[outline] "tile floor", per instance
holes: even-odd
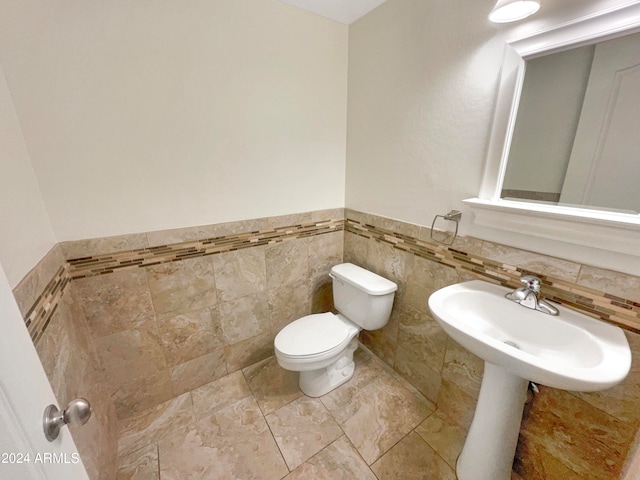
[[[120,435],[118,480],[129,479],[193,480],[207,479],[242,480],[259,479],[270,480],[329,479],[385,480],[390,479],[455,480],[453,466],[464,441],[465,432],[435,411],[434,405],[369,352],[361,347],[356,353],[356,373],[349,382],[319,399],[307,397],[298,389],[296,373],[283,370],[272,357],[182,395],[122,422]]]

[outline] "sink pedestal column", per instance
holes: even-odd
[[[485,361],[483,380],[473,420],[462,451],[457,463],[456,473],[459,480],[506,480],[510,479],[528,385],[529,381],[510,373],[498,366]]]

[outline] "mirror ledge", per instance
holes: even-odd
[[[529,235],[632,255],[636,257],[640,256],[640,249],[638,249],[638,237],[640,233],[640,215],[600,211],[579,208],[502,200],[489,200],[477,198],[470,198],[462,201],[473,210],[475,224]]]

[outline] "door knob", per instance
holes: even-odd
[[[84,425],[90,418],[92,412],[90,402],[83,398],[78,398],[70,402],[67,406],[65,410],[61,411],[53,404],[49,405],[45,408],[43,419],[43,424],[45,436],[49,441],[53,441],[58,437],[61,427],[66,424],[77,425]]]

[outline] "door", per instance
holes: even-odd
[[[597,44],[572,152],[560,199],[561,203],[588,205],[635,213],[640,211],[640,136],[637,129],[640,124],[640,33]]]
[[[4,271],[0,265],[0,469],[0,479],[23,480],[89,480],[67,427],[63,427],[59,437],[53,443],[46,440],[43,432],[42,418],[45,407],[49,404],[57,404],[56,400],[13,296]]]

